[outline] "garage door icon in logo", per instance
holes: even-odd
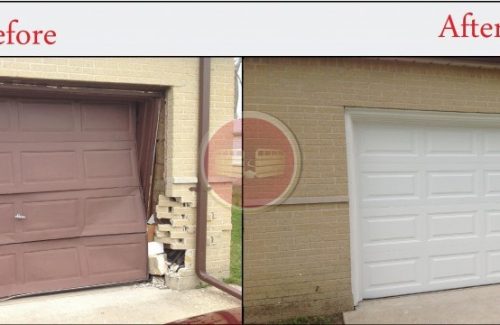
[[[233,192],[242,192],[241,200],[237,199],[238,206],[243,208],[247,211],[258,211],[282,203],[293,191],[299,178],[301,168],[301,156],[295,136],[285,124],[276,118],[267,114],[255,112],[245,112],[243,118],[224,125],[217,130],[205,144],[203,156],[205,169],[204,180],[210,189],[211,194],[227,205],[234,205]]]

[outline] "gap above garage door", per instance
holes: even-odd
[[[147,278],[146,212],[149,208],[151,179],[158,112],[160,101],[157,97],[136,100],[114,93],[107,96],[103,92],[98,96],[91,91],[59,89],[60,94],[38,85],[22,85],[15,88],[34,87],[29,97],[14,95],[9,85],[0,86],[0,297],[141,280]]]
[[[347,115],[347,136],[349,152],[349,179],[353,273],[353,287],[355,302],[368,298],[373,298],[486,284],[500,283],[500,116],[491,114],[444,113],[391,110],[361,109],[349,109]]]

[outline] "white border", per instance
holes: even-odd
[[[377,3],[363,2],[335,3],[331,2],[311,3],[304,2],[276,3],[263,1],[242,3],[195,3],[189,2],[125,3],[3,3],[0,12],[0,30],[6,30],[9,22],[15,17],[20,22],[14,25],[14,30],[55,30],[57,34],[55,45],[1,45],[2,54],[6,56],[194,56],[421,56],[479,56],[497,54],[500,50],[499,38],[470,38],[452,37],[448,32],[444,38],[438,37],[450,13],[456,24],[460,24],[465,13],[470,12],[479,24],[499,22],[500,3],[450,3]]]

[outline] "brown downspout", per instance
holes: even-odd
[[[198,148],[199,152],[198,163],[198,181],[196,190],[197,194],[196,249],[196,255],[195,270],[199,279],[241,300],[242,296],[241,291],[208,274],[206,267],[207,237],[207,220],[208,198],[208,190],[207,185],[203,182],[204,168],[204,160],[202,147],[204,139],[208,137],[209,130],[210,106],[210,58],[200,58],[200,92],[199,121]]]

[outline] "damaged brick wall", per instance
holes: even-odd
[[[198,122],[198,106],[194,105],[181,111],[177,111],[172,115],[167,115],[166,135],[166,143],[167,161],[175,156],[179,163],[173,166],[166,166],[165,172],[166,186],[165,197],[169,200],[188,203],[195,207],[197,194],[189,189],[197,185],[197,138],[192,135],[197,134]],[[208,199],[208,224],[207,247],[207,271],[216,277],[223,279],[229,276],[231,234],[231,208],[220,201],[209,192]],[[235,105],[235,93],[234,63],[233,59],[212,59],[211,68],[210,123],[210,135],[214,134],[219,128],[233,120]],[[181,272],[167,281],[173,286],[184,288],[194,287],[199,284],[194,276],[194,241],[192,248],[185,247],[185,266]],[[176,141],[172,141],[169,137],[171,128],[177,129],[178,135]],[[196,88],[200,85],[198,80],[190,80]],[[193,98],[198,104],[198,92],[195,92]],[[195,210],[191,225],[196,223]],[[175,169],[175,175],[171,174]],[[173,88],[170,93],[175,92]],[[169,105],[174,104],[169,101]],[[231,183],[226,185],[231,187]]]
[[[156,215],[158,222],[157,229],[155,235],[155,241],[163,243],[166,250],[168,267],[165,275],[166,285],[171,288],[179,290],[191,288],[198,286],[199,282],[195,275],[195,265],[194,265],[196,238],[196,205],[192,202],[185,202],[182,198],[166,197],[161,194],[156,209]]]
[[[193,288],[201,284],[195,275],[196,215],[196,201],[187,201],[181,197],[168,197],[160,195],[156,211],[156,216],[158,223],[154,241],[164,243],[168,260],[168,265],[165,279],[168,287],[179,290]],[[228,256],[230,254],[231,234],[232,227],[230,213],[230,209],[214,199],[209,199],[208,214],[207,257],[207,269],[213,276],[223,279],[229,277]],[[232,188],[232,183],[227,183],[228,189]]]

